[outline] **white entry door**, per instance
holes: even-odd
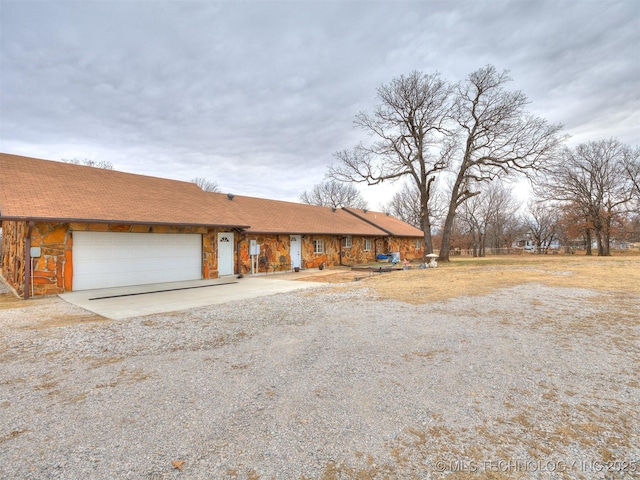
[[[301,242],[301,235],[290,235],[290,253],[292,268],[301,267],[301,253],[302,249]]]
[[[219,276],[228,275],[234,275],[234,232],[222,232],[218,234],[218,272]]]

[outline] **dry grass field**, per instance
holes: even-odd
[[[640,256],[591,257],[583,256],[537,255],[453,259],[450,263],[441,263],[437,270],[412,270],[396,272],[390,275],[382,275],[374,277],[367,281],[367,285],[375,289],[382,298],[390,298],[414,304],[433,302],[461,296],[488,294],[497,289],[530,283],[540,283],[548,286],[582,288],[611,293],[622,292],[640,294]]]

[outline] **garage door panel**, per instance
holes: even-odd
[[[200,279],[202,266],[202,239],[200,234],[157,234],[101,232],[73,232],[73,290],[81,290],[153,283]]]

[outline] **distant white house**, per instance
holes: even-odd
[[[555,239],[550,242],[543,242],[539,248],[534,239],[528,238],[516,240],[512,244],[512,248],[518,248],[528,252],[543,251],[549,250],[554,251],[559,250],[561,246],[559,240]]]

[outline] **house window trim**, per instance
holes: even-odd
[[[314,239],[313,242],[314,254],[324,254],[325,252],[325,243],[324,239]]]
[[[342,248],[351,248],[353,247],[353,243],[352,236],[349,235],[344,237],[341,240]]]
[[[365,239],[364,240],[364,251],[371,251],[372,249],[372,240],[368,238],[367,238]]]

